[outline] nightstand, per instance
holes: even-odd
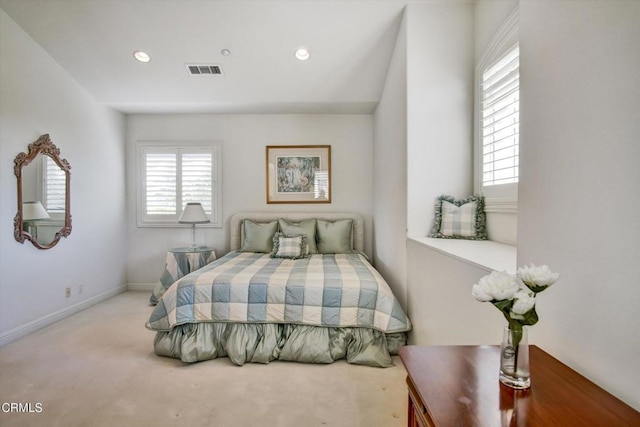
[[[150,304],[156,304],[164,293],[173,283],[186,275],[203,267],[216,259],[215,249],[207,246],[198,246],[196,247],[180,247],[170,249],[167,253],[165,267],[159,283],[154,289],[150,299]]]

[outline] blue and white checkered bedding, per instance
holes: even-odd
[[[315,254],[303,259],[296,260],[271,258],[269,254],[246,252],[231,252],[223,257],[175,282],[166,292],[150,316],[147,328],[158,331],[169,331],[178,325],[207,322],[264,323],[286,323],[332,327],[359,327],[370,328],[387,333],[405,332],[411,329],[411,324],[385,280],[361,254]]]

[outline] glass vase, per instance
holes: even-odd
[[[530,377],[529,354],[527,330],[523,326],[522,330],[516,330],[505,327],[503,333],[503,338],[501,346],[500,371],[500,382],[509,387],[516,389],[526,389],[530,387]]]

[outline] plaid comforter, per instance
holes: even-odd
[[[269,254],[245,252],[231,252],[218,260],[180,279],[169,288],[153,311],[147,324],[147,328],[158,331],[168,331],[177,325],[206,322],[273,323],[289,323],[333,327],[360,327],[371,328],[387,333],[403,332],[411,329],[410,322],[387,284],[382,277],[361,254],[348,254],[314,255],[298,260],[271,258]]]

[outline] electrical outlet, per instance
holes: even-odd
[[[84,285],[80,284],[78,286],[78,294],[82,294],[83,292],[83,286]]]
[[[72,288],[68,287],[66,288],[65,289],[65,297],[68,298],[71,296],[71,289]]]

